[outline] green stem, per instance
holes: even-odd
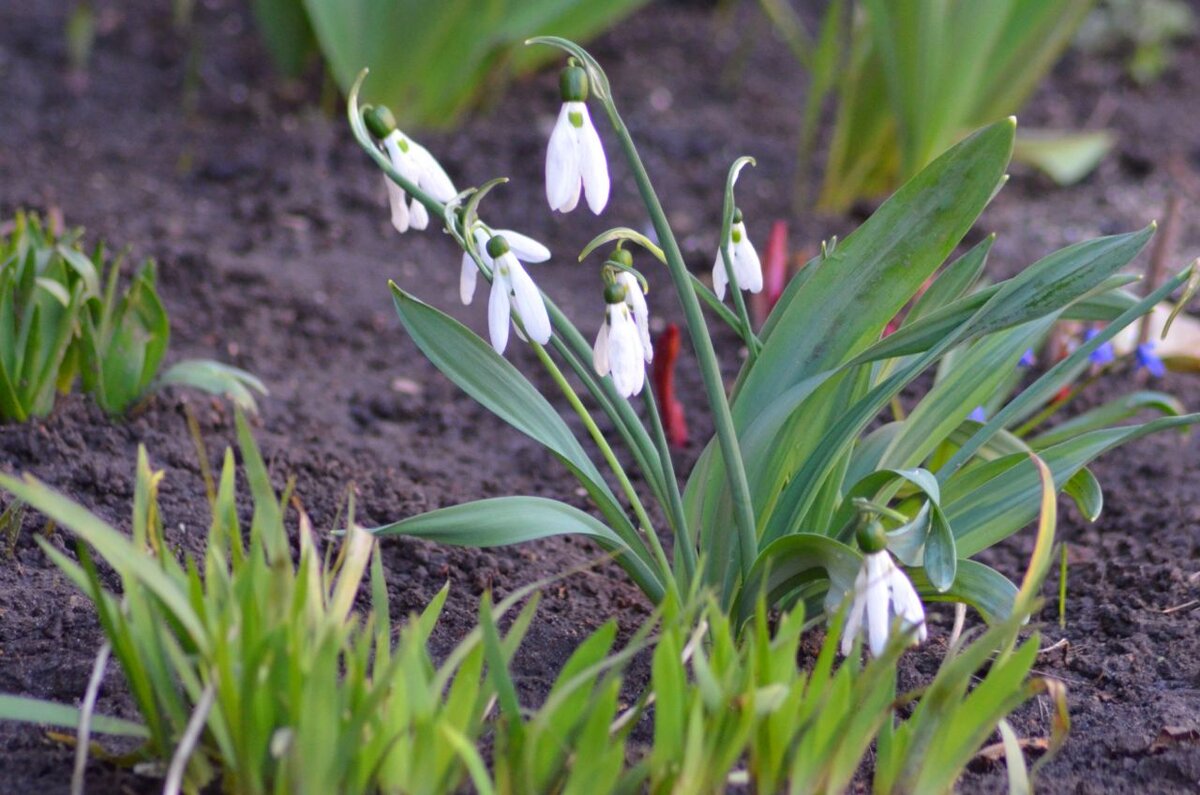
[[[696,572],[696,555],[695,542],[688,525],[663,424],[651,384],[647,382],[643,390],[643,401],[650,420],[651,430],[662,467],[662,475],[667,493],[667,499],[664,506],[669,516],[673,518],[672,525],[675,530],[676,540],[674,551],[677,562],[682,564],[686,587],[688,591]]]
[[[733,421],[714,347],[706,326],[698,298],[691,286],[691,277],[661,205],[630,135],[611,99],[606,98],[603,103],[637,183],[643,200],[667,259],[667,265],[680,300],[713,416],[718,443],[725,462],[732,500],[733,513],[738,534],[743,578],[747,577],[757,555],[757,534],[749,487]]]
[[[584,424],[593,440],[621,486],[651,546],[654,555],[661,568],[663,577],[673,583],[672,568],[654,528],[636,491],[603,434],[560,369],[550,357],[543,346],[531,340],[529,344]]]

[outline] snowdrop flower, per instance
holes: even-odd
[[[1152,377],[1159,378],[1163,377],[1166,373],[1166,369],[1162,360],[1154,351],[1155,344],[1152,340],[1138,345],[1135,354],[1136,360],[1139,368],[1145,368]]]
[[[605,287],[606,317],[596,337],[593,354],[593,364],[598,375],[603,376],[611,374],[618,393],[625,398],[638,394],[644,386],[645,372],[644,364],[648,356],[643,344],[642,337],[631,310],[628,295],[632,291],[622,280]],[[640,294],[640,289],[634,281],[633,289]]]
[[[364,120],[371,133],[381,140],[393,167],[406,179],[444,205],[458,194],[451,180],[433,156],[422,146],[406,136],[396,128],[394,117],[385,106],[370,108],[364,115]],[[427,208],[414,198],[409,203],[402,188],[384,174],[391,210],[392,224],[402,234],[410,228],[422,230],[427,227],[429,219]]]
[[[1115,359],[1115,352],[1111,341],[1104,343],[1089,355],[1089,359],[1093,364],[1102,366],[1112,363]],[[1084,338],[1085,342],[1089,341],[1100,333],[1098,329],[1093,328],[1086,330]]]
[[[551,209],[565,213],[572,211],[577,206],[581,190],[586,196],[587,203],[594,214],[600,215],[606,205],[610,190],[610,181],[605,153],[585,103],[588,93],[588,78],[584,69],[572,63],[561,72],[560,87],[563,104],[549,140],[545,172],[547,200]]]
[[[551,326],[547,311],[540,292],[521,264],[503,236],[496,233],[486,243],[486,253],[493,263],[493,276],[488,309],[489,331],[492,344],[497,352],[503,354],[507,345],[510,323],[510,312],[514,310],[523,327],[528,339],[543,345],[549,342],[551,335]]]
[[[886,536],[882,527],[876,520],[861,527],[858,533],[858,543],[864,553],[863,562],[855,581],[850,609],[841,640],[841,653],[848,656],[856,636],[865,631],[871,653],[877,657],[884,653],[895,619],[899,619],[902,631],[916,630],[913,643],[923,642],[927,636],[923,605],[907,575],[895,565],[886,546]]]
[[[731,230],[730,247],[731,264],[740,289],[755,293],[761,292],[763,285],[763,276],[759,257],[746,232],[741,211],[735,209]],[[713,269],[713,288],[718,298],[723,300],[729,280],[722,251],[719,247]]]
[[[518,260],[527,263],[540,263],[548,260],[551,256],[549,249],[539,242],[529,237],[511,230],[492,230],[479,223],[474,230],[474,237],[481,259],[490,269],[494,269],[494,262],[487,252],[487,243],[492,236],[497,235],[503,237]],[[468,252],[463,252],[460,281],[460,299],[464,305],[468,305],[473,301],[479,268]]]

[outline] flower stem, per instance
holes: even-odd
[[[651,546],[652,551],[666,579],[675,587],[672,575],[672,568],[654,528],[636,491],[603,434],[556,363],[552,360],[544,347],[537,343],[530,341],[530,345],[543,365],[550,374],[582,421],[622,488]]]
[[[662,476],[668,498],[664,507],[673,519],[672,524],[676,532],[676,538],[674,551],[677,562],[682,564],[685,584],[690,588],[696,571],[696,558],[695,541],[688,526],[663,424],[651,384],[647,381],[643,390],[643,401],[650,420],[650,426],[662,468]]]
[[[644,203],[667,259],[667,265],[683,310],[687,327],[699,365],[707,396],[713,415],[717,439],[726,467],[739,543],[742,575],[747,578],[757,555],[757,533],[748,483],[732,417],[713,344],[707,328],[697,296],[691,285],[691,277],[669,224],[632,139],[611,98],[607,96],[603,101],[607,114],[620,142],[624,155],[632,170]]]

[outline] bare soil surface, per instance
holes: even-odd
[[[570,477],[549,455],[478,407],[428,365],[398,325],[385,286],[389,278],[483,330],[484,300],[464,309],[457,300],[458,257],[449,238],[434,231],[398,237],[388,224],[382,180],[355,145],[341,115],[322,116],[303,93],[279,85],[257,40],[248,8],[228,0],[199,3],[191,40],[172,29],[168,3],[95,2],[100,31],[86,82],[69,76],[62,35],[67,4],[7,3],[0,32],[0,218],[22,207],[61,213],[67,224],[161,262],[161,290],[174,327],[170,358],[213,357],[256,372],[271,387],[255,429],[278,484],[290,477],[317,527],[331,525],[349,487],[356,490],[360,521],[369,526],[472,499],[518,493],[551,496],[585,505]],[[1060,630],[1053,603],[1039,616],[1047,647],[1037,671],[1068,683],[1074,728],[1066,751],[1043,772],[1041,791],[1071,793],[1200,791],[1200,441],[1174,435],[1148,438],[1106,458],[1094,468],[1107,493],[1104,516],[1090,526],[1067,508],[1060,529],[1071,550],[1066,627]],[[712,265],[725,169],[741,153],[759,158],[739,183],[739,203],[761,248],[774,218],[789,218],[794,245],[808,247],[853,228],[862,217],[793,217],[789,209],[803,80],[785,48],[749,8],[724,22],[690,3],[649,6],[595,44],[690,262],[699,273]],[[1200,150],[1200,45],[1192,42],[1161,81],[1146,89],[1130,84],[1117,61],[1069,54],[1021,117],[1035,126],[1113,128],[1118,148],[1084,184],[1065,191],[1018,168],[977,229],[1000,234],[992,258],[996,275],[1009,274],[1063,244],[1140,226],[1159,216],[1169,191],[1186,198],[1173,267],[1200,253]],[[228,406],[171,390],[115,423],[84,398],[65,398],[46,419],[0,429],[0,469],[34,474],[122,527],[127,526],[137,445],[166,473],[161,499],[172,542],[193,553],[202,547],[208,510],[183,408],[194,408],[213,458],[233,439]],[[553,73],[526,79],[455,133],[421,137],[462,186],[506,174],[514,179],[489,199],[491,222],[539,237],[557,256],[534,275],[571,316],[599,321],[600,283],[592,266],[575,264],[573,252],[611,225],[645,226],[633,181],[610,145],[615,190],[605,217],[550,215],[541,184],[545,141],[558,107]],[[30,518],[11,558],[0,558],[0,691],[78,703],[102,638],[91,607],[52,566],[31,538],[41,525]],[[393,539],[384,542],[393,615],[419,609],[449,579],[453,589],[434,643],[444,651],[472,626],[481,592],[504,592],[596,558],[595,546],[567,539],[478,552]],[[523,695],[535,703],[580,638],[611,616],[631,628],[648,612],[644,598],[613,566],[601,566],[551,586],[516,668]],[[0,725],[0,792],[66,792],[73,752],[34,727]],[[95,760],[87,773],[91,792],[156,791],[160,784]],[[682,357],[680,390],[696,441],[711,433],[692,361]],[[934,670],[950,627],[941,613],[929,645],[909,658],[913,680]],[[1019,537],[987,556],[1013,578],[1021,574],[1030,539]],[[132,714],[118,670],[109,669],[99,707],[104,713]],[[1003,771],[982,763],[963,783],[964,792],[1004,792]],[[1035,702],[1015,720],[1023,737],[1046,734],[1048,706]],[[1200,405],[1200,381],[1172,374],[1161,384],[1193,409]],[[1087,395],[1090,402],[1139,388],[1132,373],[1116,376]],[[651,293],[652,310],[668,321],[679,316],[665,289]],[[750,47],[735,89],[725,79],[744,35]],[[739,361],[732,338],[718,339],[731,376]],[[510,358],[533,374],[537,363],[516,344]],[[184,67],[193,46],[200,55],[194,81]],[[700,447],[679,452],[684,471]]]

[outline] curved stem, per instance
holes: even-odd
[[[665,579],[671,582],[673,588],[672,568],[654,528],[636,491],[603,434],[560,369],[550,357],[543,346],[531,341],[530,345],[580,418],[621,486],[642,528]]]

